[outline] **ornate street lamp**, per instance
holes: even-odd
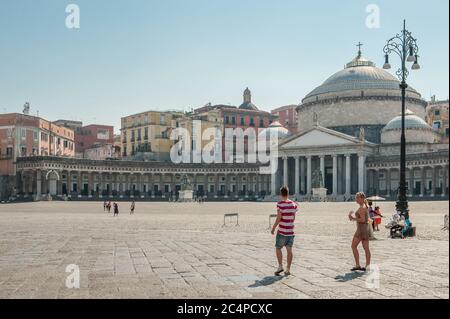
[[[388,40],[386,45],[383,50],[385,54],[385,63],[383,66],[384,69],[390,69],[391,67],[389,60],[390,53],[397,53],[401,60],[401,68],[396,73],[401,82],[400,85],[401,90],[402,108],[401,135],[400,166],[400,180],[396,208],[400,212],[404,215],[405,219],[409,219],[406,179],[406,151],[405,128],[405,98],[407,85],[406,80],[409,74],[406,64],[408,62],[413,62],[412,70],[417,70],[421,68],[418,62],[418,49],[417,42],[410,32],[406,30],[406,20],[404,20],[402,32],[394,37]]]

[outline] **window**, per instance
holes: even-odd
[[[137,132],[138,132],[137,137],[138,140],[141,140],[141,129],[138,129]]]
[[[131,141],[134,141],[135,139],[135,132],[133,129],[131,132]]]
[[[440,110],[435,110],[434,113],[435,116],[439,116],[440,114]]]
[[[250,126],[255,126],[254,119],[252,116],[250,119]]]
[[[235,125],[236,123],[236,117],[232,116],[234,117],[231,117],[232,124]]]
[[[11,147],[7,147],[6,152],[7,155],[12,155],[13,153],[13,148]]]
[[[148,139],[148,127],[145,127],[144,130],[144,139]]]
[[[245,121],[244,117],[241,117],[240,119],[240,123],[241,125],[245,125]]]
[[[449,128],[446,128],[445,131],[445,137],[447,137],[448,139],[449,135]]]
[[[441,121],[434,121],[433,124],[433,129],[438,130],[441,128]]]
[[[259,122],[259,127],[264,127],[264,119],[260,119]]]
[[[166,119],[165,121],[165,116],[166,115],[162,114],[160,116],[160,123],[161,125],[165,125]]]
[[[229,116],[226,116],[225,119],[225,124],[229,124]]]

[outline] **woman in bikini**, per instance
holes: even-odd
[[[359,206],[358,210],[354,214],[352,210],[348,216],[351,221],[355,221],[357,225],[357,229],[354,235],[353,240],[351,245],[355,261],[356,266],[351,269],[353,271],[359,271],[357,270],[365,271],[370,265],[371,257],[371,253],[369,247],[369,243],[370,231],[369,229],[371,220],[369,218],[368,205],[365,194],[361,192],[356,194],[356,201]],[[366,267],[360,267],[358,247],[361,242],[365,252],[366,262]]]

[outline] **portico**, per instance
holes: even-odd
[[[278,173],[282,178],[273,177],[273,181],[281,180],[283,185],[289,186],[292,195],[299,197],[312,195],[312,177],[315,171],[319,171],[324,186],[328,191],[328,195],[336,200],[345,199],[359,191],[366,191],[366,169],[365,164],[367,156],[373,155],[376,145],[365,140],[363,135],[357,138],[316,125],[312,129],[284,141],[279,148],[279,157]],[[282,187],[280,182],[275,188]]]

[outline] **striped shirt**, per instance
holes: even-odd
[[[278,226],[278,234],[286,236],[294,236],[294,223],[296,214],[298,210],[298,207],[296,202],[289,200],[284,201],[280,201],[277,203],[277,207],[281,213],[281,220]]]

